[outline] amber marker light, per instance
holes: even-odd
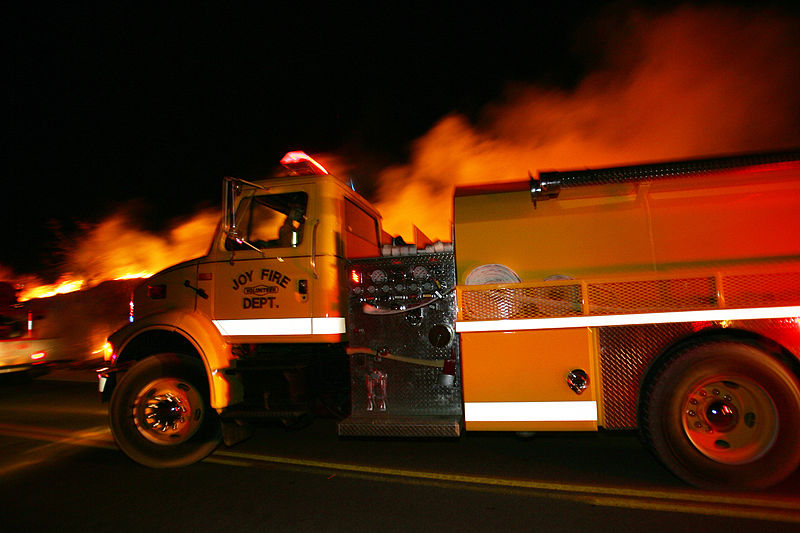
[[[114,349],[110,342],[106,342],[103,347],[103,357],[104,361],[113,361],[115,359],[114,354]]]

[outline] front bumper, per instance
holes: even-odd
[[[130,364],[107,366],[99,368],[95,370],[98,380],[98,390],[101,395],[101,399],[104,403],[109,400],[114,389],[118,381],[120,375],[130,367],[132,363]]]

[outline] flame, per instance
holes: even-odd
[[[64,294],[76,291],[82,289],[85,284],[85,280],[79,279],[71,279],[67,276],[62,278],[54,284],[41,285],[32,287],[23,291],[19,297],[19,301],[25,301],[37,298],[44,298],[54,296],[58,294]]]
[[[35,279],[28,279],[20,283],[23,287],[18,296],[19,301],[48,297],[93,287],[104,281],[145,278],[176,263],[204,255],[207,250],[219,217],[217,210],[209,210],[197,214],[187,221],[181,222],[168,229],[165,236],[157,236],[137,228],[126,214],[114,215],[87,231],[79,241],[77,248],[69,251],[65,267],[69,271],[52,284],[44,284]]]
[[[457,113],[442,118],[428,133],[414,143],[409,164],[385,170],[381,175],[377,204],[388,232],[409,234],[412,222],[433,238],[450,240],[450,220],[442,214],[451,212],[453,188],[458,185],[526,179],[529,171],[606,166],[699,156],[784,148],[800,145],[800,27],[798,18],[766,10],[684,7],[658,17],[638,12],[629,14],[627,20],[598,25],[612,31],[600,36],[603,67],[588,75],[571,91],[538,86],[510,87],[503,102],[487,106],[476,125]]]

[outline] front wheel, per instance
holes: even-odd
[[[658,458],[677,476],[696,486],[717,489],[757,489],[773,485],[793,473],[800,463],[800,382],[792,370],[771,354],[756,345],[732,341],[710,341],[685,348],[670,357],[649,382],[643,394],[641,429],[646,440]]]
[[[110,405],[110,422],[112,433],[119,447],[132,459],[146,466],[159,468],[185,466],[201,460],[214,451],[221,439],[220,423],[216,413],[210,408],[207,381],[204,368],[200,361],[181,354],[159,354],[147,358],[134,365],[124,376],[113,392]]]

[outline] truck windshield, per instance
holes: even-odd
[[[297,247],[302,243],[308,197],[306,192],[293,192],[292,193],[270,194],[246,197],[241,201],[236,212],[237,227],[244,242],[239,242],[233,239],[226,239],[226,250],[238,250],[251,249],[250,245],[260,248]]]

